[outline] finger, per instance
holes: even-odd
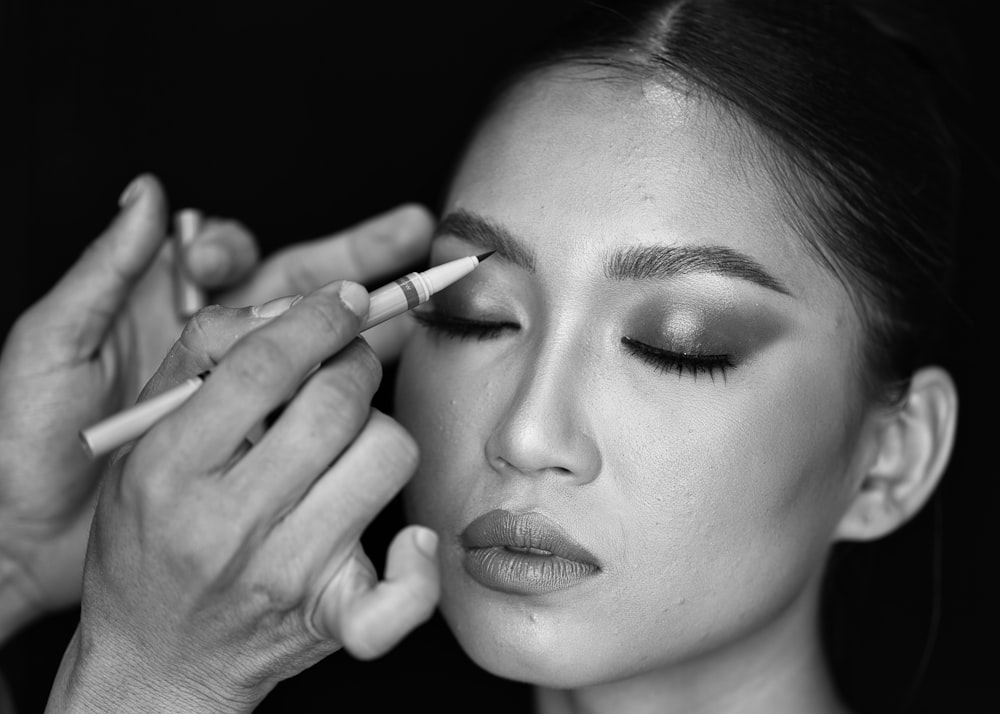
[[[318,602],[316,626],[324,633],[336,633],[345,648],[358,659],[372,659],[386,653],[411,631],[431,617],[440,595],[440,583],[436,550],[438,538],[434,532],[422,526],[410,526],[396,535],[389,547],[384,580],[368,591],[358,589],[346,602],[332,593]]]
[[[356,337],[368,307],[368,293],[356,283],[338,281],[322,288],[303,298],[282,315],[240,339],[225,355],[199,390],[179,408],[159,423],[149,435],[162,431],[163,443],[184,443],[184,463],[204,467],[229,456],[251,430],[273,410],[287,400],[311,370],[317,365],[342,349]]]
[[[191,278],[203,288],[218,289],[235,284],[248,276],[259,261],[259,250],[255,239],[246,227],[236,221],[210,218],[205,220],[194,240],[186,245],[182,259]]]
[[[227,308],[215,305],[204,308],[194,315],[185,325],[179,338],[170,349],[156,372],[143,389],[139,397],[140,402],[173,387],[191,377],[213,368],[239,339],[286,311],[301,296],[285,296],[263,305],[245,308]]]
[[[138,397],[137,402],[151,404],[150,400],[160,395],[169,396],[168,409],[189,397],[200,384],[185,388],[179,396],[172,389],[212,368],[236,342],[250,332],[288,309],[301,296],[291,296],[272,301],[265,305],[239,309],[210,306],[199,311],[186,324],[180,338],[174,345]],[[156,423],[146,427],[149,417],[154,420],[164,418],[157,412],[140,416],[131,412],[113,417],[113,424],[94,425],[80,434],[87,449],[93,454],[101,453],[126,439],[127,443],[112,455],[112,462],[116,462],[129,453],[138,445],[142,451],[154,447],[155,441],[135,442],[144,430],[156,431]],[[240,448],[229,458],[234,461],[246,451],[248,444],[241,444]]]
[[[39,304],[38,309],[46,318],[70,329],[78,356],[89,356],[97,349],[110,325],[120,310],[131,289],[155,258],[166,236],[166,199],[162,186],[154,176],[145,174],[138,177],[127,187],[120,200],[121,210],[103,234],[90,244],[82,256]]]
[[[416,328],[416,324],[409,312],[390,320],[383,322],[364,332],[364,337],[376,355],[383,364],[391,364],[397,360],[403,347]]]
[[[381,379],[381,366],[364,340],[357,339],[330,359],[305,383],[256,445],[232,471],[228,479],[237,490],[234,498],[247,505],[248,510],[265,515],[260,521],[268,527],[279,520],[297,504],[312,484],[354,439],[367,422],[372,398]],[[274,477],[274,463],[281,463],[280,479]]]
[[[313,484],[302,500],[274,527],[268,538],[277,552],[292,554],[299,550],[303,542],[315,541],[317,533],[330,533],[334,523],[337,537],[330,547],[337,549],[345,542],[356,540],[372,520],[401,489],[416,468],[418,451],[415,441],[398,423],[376,409],[371,409],[365,426],[340,456]],[[313,559],[311,567],[318,572],[334,553],[316,549],[308,557]]]
[[[434,225],[433,217],[427,209],[416,204],[405,204],[337,234],[284,249],[265,261],[247,284],[223,296],[224,303],[238,305],[259,301],[269,296],[294,293],[307,293],[334,279],[345,279],[366,284],[393,277],[426,256]]]

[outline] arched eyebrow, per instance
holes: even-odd
[[[708,273],[745,280],[785,295],[793,295],[789,289],[748,255],[727,247],[717,246],[701,246],[640,245],[623,247],[610,253],[603,268],[606,278],[621,281],[665,280],[695,273]],[[500,224],[470,211],[458,210],[446,215],[437,226],[433,237],[451,235],[484,249],[496,250],[497,255],[529,272],[536,272],[536,256],[529,246]]]
[[[495,250],[498,257],[505,259],[530,273],[535,272],[536,262],[534,252],[522,241],[518,239],[500,224],[472,212],[461,210],[448,213],[439,223],[434,233],[434,238],[445,235],[452,235],[482,248]]]
[[[790,296],[791,292],[783,283],[768,272],[750,256],[730,248],[721,246],[655,245],[651,246],[631,246],[614,251],[605,265],[605,277],[616,280],[662,280],[695,273],[710,273],[750,281],[762,287]]]

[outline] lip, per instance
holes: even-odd
[[[596,557],[568,535],[562,528],[548,518],[537,512],[518,514],[502,509],[494,509],[476,518],[463,530],[459,537],[464,552],[463,565],[467,573],[484,587],[504,593],[523,595],[543,594],[571,587],[599,573],[601,569]]]

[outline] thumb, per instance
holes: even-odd
[[[376,584],[360,584],[347,593],[338,611],[331,612],[330,603],[321,599],[314,617],[322,621],[313,625],[320,631],[337,632],[345,648],[356,658],[368,660],[381,656],[393,647],[409,633],[431,617],[440,597],[440,580],[437,550],[438,536],[426,527],[413,525],[403,529],[393,539],[388,550],[384,579]]]
[[[125,302],[132,287],[136,283],[156,257],[166,235],[167,203],[163,187],[154,176],[145,173],[132,181],[119,199],[121,209],[108,228],[88,246],[84,253],[49,293],[39,303],[36,314],[47,326],[54,323],[65,329],[53,331],[64,339],[69,334],[71,344],[63,345],[81,355],[90,355],[96,350]]]

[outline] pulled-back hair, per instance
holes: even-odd
[[[912,371],[928,360],[927,348],[947,300],[958,220],[958,153],[941,116],[938,86],[932,64],[902,28],[869,10],[863,11],[842,0],[664,0],[593,5],[562,33],[556,47],[545,50],[508,84],[515,85],[524,75],[562,65],[597,65],[621,76],[655,80],[712,102],[728,111],[782,191],[786,217],[815,256],[838,276],[850,294],[868,335],[858,371],[871,396],[891,401],[902,395]]]

